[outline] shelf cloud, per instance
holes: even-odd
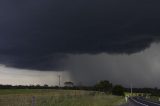
[[[117,54],[131,54],[139,52],[144,50],[149,47],[151,43],[160,41],[160,29],[159,31],[160,25],[160,14],[159,16],[160,9],[159,5],[160,1],[156,0],[153,1],[149,0],[105,0],[67,0],[29,0],[25,1],[19,0],[1,0],[0,3],[0,63],[10,67],[29,69],[42,70],[63,70],[65,66],[69,54],[98,54],[102,53]]]

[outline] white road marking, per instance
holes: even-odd
[[[130,99],[137,103],[144,106],[150,106],[145,104],[144,104],[135,100],[135,99],[132,98]]]
[[[157,105],[159,105],[160,106],[160,104],[153,102],[145,100],[138,98],[137,99],[150,103]]]

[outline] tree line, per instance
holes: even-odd
[[[111,95],[111,93],[115,95],[124,95],[125,89],[123,86],[119,85],[117,85],[113,86],[113,84],[106,80],[101,80],[103,81],[100,81],[94,85],[92,86],[91,86],[75,85],[74,83],[70,81],[66,82],[64,82],[64,86],[63,87],[61,86],[50,86],[46,84],[44,85],[0,85],[0,89],[57,89],[72,90],[85,90],[98,91],[106,93],[110,93]]]
[[[0,89],[56,89],[73,90],[85,90],[98,91],[106,93],[108,93],[116,95],[120,95],[120,96],[124,95],[124,92],[130,92],[130,88],[126,88],[121,85],[114,85],[110,82],[106,80],[102,80],[100,81],[94,85],[92,86],[84,86],[80,84],[79,85],[75,85],[74,83],[70,81],[66,82],[64,82],[64,86],[63,87],[61,86],[50,86],[46,84],[42,85],[36,84],[38,85],[0,85]],[[151,95],[152,96],[160,96],[160,89],[159,89],[155,87],[156,88],[132,88],[133,93],[142,93],[147,94],[147,93]]]

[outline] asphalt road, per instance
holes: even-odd
[[[135,98],[130,98],[127,104],[121,106],[160,106],[160,103],[157,103],[145,100],[145,99],[137,97],[133,97]]]

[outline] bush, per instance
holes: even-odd
[[[124,96],[124,91],[125,91],[123,87],[121,85],[118,85],[114,86],[114,87],[112,91],[112,94],[115,95],[120,96]]]
[[[98,90],[105,92],[109,92],[112,88],[112,83],[108,82],[110,81],[103,80],[101,81],[95,85],[95,88]]]

